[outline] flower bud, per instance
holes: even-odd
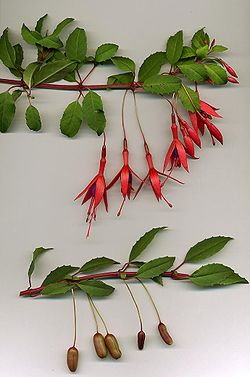
[[[107,334],[105,337],[105,344],[110,354],[114,359],[118,359],[120,358],[122,354],[119,348],[119,345],[116,338],[113,334]]]
[[[166,327],[164,323],[160,322],[158,326],[158,329],[161,337],[166,344],[170,345],[174,342],[173,341],[169,333],[168,332]]]
[[[235,84],[239,84],[239,82],[236,78],[229,76],[228,77],[228,81]]]
[[[144,331],[142,330],[138,332],[137,337],[137,341],[139,350],[142,350],[144,348],[144,344],[146,335]]]
[[[75,372],[77,368],[78,362],[78,352],[77,348],[73,346],[74,347],[70,347],[67,352],[67,363],[68,367],[71,372]]]
[[[93,337],[93,341],[96,353],[100,358],[105,358],[107,355],[107,349],[106,347],[104,338],[102,334],[98,332],[96,333],[95,333]]]

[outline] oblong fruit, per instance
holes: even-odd
[[[105,342],[105,340],[102,334],[98,332],[96,333],[95,333],[93,337],[93,341],[96,353],[100,358],[105,358],[107,355],[107,348]]]
[[[68,367],[71,372],[75,372],[77,368],[78,362],[78,352],[77,348],[73,346],[74,347],[70,347],[67,352],[67,363]]]
[[[158,326],[158,329],[161,337],[166,344],[171,345],[173,342],[173,340],[168,332],[166,327],[164,323],[160,322]]]
[[[118,359],[120,358],[122,354],[120,350],[119,345],[116,338],[113,334],[107,334],[105,337],[105,343],[108,350],[110,354],[114,359]]]
[[[146,335],[144,331],[142,330],[138,332],[137,337],[137,342],[139,350],[142,350],[144,346],[145,338]]]

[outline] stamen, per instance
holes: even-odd
[[[125,203],[126,197],[124,197],[119,210],[117,214],[117,216],[120,216],[122,210]]]
[[[171,209],[173,206],[164,196],[162,193],[162,199],[168,204]]]

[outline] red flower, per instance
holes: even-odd
[[[84,190],[80,192],[74,200],[78,199],[85,195],[82,201],[81,206],[90,199],[89,209],[88,207],[86,222],[89,222],[88,231],[87,229],[86,239],[89,235],[93,219],[96,219],[96,211],[98,206],[103,199],[107,212],[108,210],[108,205],[106,189],[106,184],[104,176],[104,171],[106,163],[106,147],[105,142],[102,148],[100,164],[98,173],[91,181]]]
[[[190,157],[195,158],[195,153],[193,141],[189,135],[184,127],[181,127],[181,131],[183,138],[183,140],[186,152],[188,153]]]
[[[209,116],[214,117],[222,118],[222,116],[215,111],[218,110],[218,109],[211,105],[201,100],[200,101],[200,107],[201,111],[207,115],[211,115]]]
[[[212,117],[222,118],[220,114],[218,114],[216,110],[218,110],[218,109],[211,105],[201,100],[200,101],[200,111],[196,111],[195,113],[189,112],[189,116],[193,127],[196,131],[200,130],[200,131],[203,136],[205,129],[205,123],[204,119],[212,119]],[[208,121],[210,124],[212,123]],[[208,127],[210,126],[209,124]]]
[[[206,118],[202,115],[200,114],[202,113],[197,112],[197,115],[200,122],[203,123],[203,128],[205,124],[206,125],[209,132],[211,136],[213,145],[215,145],[214,137],[215,138],[222,144],[223,144],[223,137],[221,133],[217,127]]]
[[[120,216],[123,207],[125,202],[126,198],[130,199],[131,193],[131,191],[135,191],[134,190],[132,186],[132,180],[133,174],[138,180],[142,181],[140,177],[133,171],[129,165],[129,153],[127,147],[127,141],[125,137],[124,139],[123,156],[123,165],[119,172],[118,172],[114,178],[109,184],[106,189],[110,189],[117,181],[120,177],[121,187],[121,191],[123,198],[120,208],[116,216]]]
[[[180,141],[178,137],[178,129],[176,124],[175,117],[174,113],[172,111],[172,123],[171,130],[172,128],[173,139],[172,143],[171,143],[166,155],[163,168],[163,171],[165,171],[170,161],[171,165],[170,170],[172,171],[174,167],[179,167],[183,166],[184,168],[188,173],[188,169],[187,158],[185,149],[183,145]]]
[[[144,184],[146,183],[147,179],[149,179],[150,184],[158,201],[163,199],[172,208],[172,204],[166,199],[162,193],[162,188],[167,180],[171,179],[179,183],[183,183],[176,179],[155,169],[153,162],[152,156],[149,150],[147,143],[145,141],[144,145],[146,153],[146,159],[148,164],[149,170],[145,178],[143,179],[136,192],[134,198],[135,199]],[[160,176],[162,176],[166,177],[164,181],[161,184],[160,180]]]
[[[181,131],[182,131],[182,128],[185,128],[186,132],[187,130],[188,135],[197,146],[201,147],[201,142],[199,137],[198,132],[195,128],[195,130],[191,128],[187,122],[178,114],[177,114],[179,125],[180,123]],[[184,136],[183,132],[182,132],[183,136],[184,138]],[[185,144],[185,139],[184,142]]]

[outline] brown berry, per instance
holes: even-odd
[[[166,327],[164,323],[160,322],[158,326],[158,329],[161,337],[166,344],[170,345],[174,342],[173,341],[169,333],[168,332]]]
[[[142,330],[138,332],[137,337],[137,341],[139,350],[142,350],[144,346],[145,338],[146,335],[144,331]]]
[[[105,337],[105,343],[108,350],[110,354],[114,359],[118,359],[120,358],[122,354],[120,350],[119,345],[116,338],[113,334],[107,334]]]
[[[76,347],[73,346],[69,348],[67,352],[67,363],[68,367],[71,372],[75,372],[77,368],[78,362],[78,351]]]
[[[95,333],[93,337],[93,341],[96,353],[100,358],[105,358],[107,355],[107,350],[104,337],[103,336],[101,333],[97,332],[98,333]]]

